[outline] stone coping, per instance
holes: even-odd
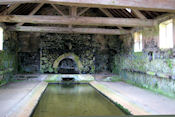
[[[144,74],[157,77],[160,78],[170,79],[175,80],[175,76],[173,75],[162,73],[154,72],[150,71],[146,71],[146,72],[134,70],[128,69],[123,69],[123,71],[132,72],[143,74]]]
[[[96,81],[94,81],[89,83],[101,93],[105,95],[107,97],[112,101],[115,103],[119,104],[124,108],[128,110],[132,115],[151,115],[156,113],[150,110],[146,110],[144,109],[139,105],[134,103],[126,97],[121,94],[118,92],[116,92],[106,86],[103,85]]]
[[[48,84],[49,83],[47,83],[43,81],[44,82],[40,82],[28,95],[11,110],[6,116],[7,117],[30,117],[30,116],[35,108],[35,107],[38,103],[40,99],[41,96],[45,90]]]
[[[19,103],[5,116],[8,117],[30,117],[35,108],[35,107],[38,103],[40,99],[40,98],[47,87],[48,83],[43,81],[42,81]],[[139,105],[133,103],[125,97],[124,97],[116,92],[112,91],[112,90],[96,81],[93,81],[89,83],[100,92],[106,96],[111,100],[116,103],[121,105],[124,108],[128,109],[129,112],[133,115],[149,115],[153,113],[149,110],[145,110],[140,107],[139,106]]]

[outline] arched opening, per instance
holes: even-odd
[[[66,53],[62,55],[57,58],[54,63],[53,66],[55,73],[70,74],[76,74],[81,73],[81,71],[83,67],[80,60],[78,56],[73,53]]]
[[[69,58],[64,58],[66,59],[61,60],[58,66],[58,73],[65,74],[78,74],[79,72],[79,70],[74,60]]]

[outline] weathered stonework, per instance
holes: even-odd
[[[17,55],[16,50],[18,49],[17,46],[17,36],[15,32],[10,32],[6,31],[6,27],[4,25],[0,24],[0,25],[4,30],[3,35],[4,33],[3,37],[4,35],[3,40],[4,38],[3,43],[3,51],[0,51],[0,76],[1,74],[0,81],[0,85],[6,84],[12,77],[13,74],[17,72],[17,65],[18,67],[17,59]]]
[[[78,68],[80,71],[80,73],[83,68],[83,66],[81,62],[82,61],[80,61],[78,56],[72,53],[67,53],[65,54],[64,54],[58,57],[54,62],[53,67],[55,70],[54,70],[57,74],[57,70],[58,66],[63,59],[68,58],[69,58],[75,61],[78,67]]]
[[[158,90],[168,95],[173,95],[175,89],[174,87],[174,83],[175,81],[173,80],[175,75],[175,64],[174,66],[175,60],[174,54],[174,49],[161,50],[158,46],[158,37],[157,29],[155,28],[147,28],[139,31],[142,32],[143,36],[143,51],[141,52],[134,52],[133,46],[134,42],[133,39],[133,35],[121,36],[120,38],[123,42],[122,41],[121,48],[119,54],[116,54],[114,63],[115,65],[113,68],[113,72],[117,74],[121,75],[122,79],[131,83],[137,85],[141,87]]]
[[[70,53],[77,56],[72,56],[79,69],[80,73],[96,73],[108,71],[111,71],[111,66],[114,64],[108,64],[112,62],[114,58],[115,57],[110,57],[116,54],[117,52],[119,47],[118,43],[117,36],[107,36],[99,35],[67,34],[57,34],[37,33],[18,33],[20,42],[19,51],[18,53],[19,57],[18,59],[20,64],[20,70],[21,72],[30,73],[34,73],[38,72],[45,73],[55,73],[59,72],[54,68],[58,67],[58,65],[61,61],[63,56],[64,59],[69,58],[64,56]],[[26,61],[30,59],[30,63]],[[58,63],[58,64],[54,65],[54,62]],[[36,49],[30,48],[30,47],[30,46],[35,48]],[[56,60],[60,58],[62,58],[60,60]],[[39,42],[37,43],[33,44],[35,43],[33,42]]]

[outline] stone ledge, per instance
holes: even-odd
[[[106,96],[115,103],[120,104],[122,106],[124,107],[122,108],[128,109],[129,112],[134,115],[148,115],[155,114],[155,112],[153,112],[150,110],[146,110],[141,107],[138,105],[132,102],[124,96],[117,92],[115,92],[111,89],[110,89],[107,87],[95,81],[89,83],[100,92]]]
[[[161,73],[149,71],[145,72],[136,70],[127,69],[123,69],[123,71],[132,72],[143,74],[154,76],[156,77],[170,79],[175,80],[175,76],[168,74]]]
[[[7,117],[30,117],[35,107],[38,103],[38,102],[40,99],[40,98],[45,90],[48,84],[49,83],[43,82],[40,83],[20,102],[16,105],[15,106],[6,116]]]

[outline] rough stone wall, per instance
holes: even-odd
[[[20,44],[19,48],[18,60],[20,65],[19,66],[21,72],[28,72],[32,73],[36,72],[47,73],[56,73],[56,72],[53,67],[54,61],[60,56],[67,53],[73,53],[78,56],[83,66],[81,73],[96,73],[108,71],[111,71],[111,65],[109,64],[114,58],[110,56],[114,56],[117,51],[119,46],[117,46],[118,42],[117,40],[118,36],[108,36],[98,35],[76,34],[64,34],[32,33],[18,33],[19,40]],[[27,61],[30,60],[30,62]]]
[[[23,32],[19,32],[18,35],[18,41],[19,39],[18,43],[19,47],[18,52],[18,72],[21,73],[35,73],[40,72],[40,33],[31,33]]]
[[[146,88],[158,90],[163,92],[164,93],[168,93],[168,95],[171,95],[175,93],[175,85],[174,81],[175,77],[175,48],[171,49],[163,50],[159,49],[158,44],[158,28],[146,28],[142,30],[139,31],[143,33],[143,52],[134,52],[133,46],[134,44],[133,35],[121,36],[120,39],[122,40],[120,53],[115,55],[115,60],[114,62],[115,66],[113,70],[114,73],[121,75],[124,80],[131,82],[136,85]]]
[[[93,73],[95,69],[94,63],[95,57],[94,59],[95,47],[95,41],[91,38],[93,38],[92,35],[79,35],[75,34],[71,35],[61,34],[46,34],[48,35],[44,35],[40,38],[42,38],[40,46],[41,48],[41,63],[40,61],[41,72],[45,73],[47,72],[51,73],[54,72],[53,65],[54,61],[60,56],[66,53],[73,53],[79,57],[81,62],[83,66],[82,73]]]
[[[3,34],[4,33],[3,37],[4,35],[3,46],[3,51],[0,51],[0,85],[2,85],[8,82],[17,71],[18,62],[17,61],[17,53],[16,53],[18,45],[17,47],[17,34],[13,32],[14,33],[6,31],[5,26],[1,24],[0,26],[4,29],[4,30]]]

